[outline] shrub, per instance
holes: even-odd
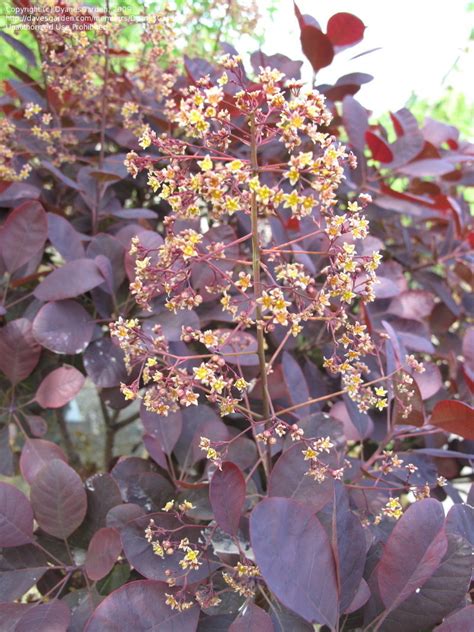
[[[37,35],[43,79],[7,80],[1,123],[4,152],[0,201],[6,213],[0,236],[4,283],[0,367],[5,377],[2,438],[2,473],[9,476],[17,472],[16,456],[31,499],[10,483],[0,482],[1,614],[11,629],[60,630],[224,629],[311,630],[313,622],[328,630],[414,630],[465,628],[470,620],[472,498],[458,483],[472,479],[473,414],[468,403],[474,382],[473,330],[464,324],[472,302],[471,244],[474,233],[463,191],[470,184],[472,149],[451,126],[428,120],[421,130],[408,109],[391,114],[393,131],[369,122],[368,113],[353,96],[369,77],[355,73],[312,91],[299,81],[301,62],[255,52],[248,71],[232,46],[224,45],[220,60],[178,59],[171,13],[158,13],[143,31],[144,57],[138,66],[113,44],[120,31],[100,30],[93,36],[64,31]],[[61,411],[84,387],[85,373],[98,389],[105,423],[105,472],[84,461],[69,433]],[[317,74],[343,48],[362,40],[365,25],[349,13],[332,16],[325,32],[296,8],[303,50]],[[138,416],[130,402],[138,402],[144,433],[139,455],[114,458],[114,435]],[[44,438],[54,415],[63,447]],[[446,518],[441,502],[449,496],[453,504]],[[28,58],[33,53],[12,42]]]

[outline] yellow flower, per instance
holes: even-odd
[[[162,509],[162,511],[168,512],[173,509],[175,500],[170,500],[172,501],[168,501]]]
[[[203,160],[197,162],[202,171],[209,171],[213,169],[213,163],[208,154]]]

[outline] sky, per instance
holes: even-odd
[[[364,40],[358,45],[340,53],[328,69],[322,69],[318,74],[317,83],[332,83],[341,75],[356,71],[369,73],[374,76],[374,81],[362,87],[358,95],[359,101],[377,115],[403,107],[413,91],[421,98],[426,97],[432,102],[441,96],[448,86],[452,85],[474,102],[474,52],[472,41],[469,54],[461,52],[468,47],[469,34],[474,25],[474,12],[467,13],[467,0],[356,0],[297,0],[300,11],[314,16],[325,31],[328,18],[335,13],[345,11],[358,16],[366,26]],[[293,59],[303,59],[299,38],[299,29],[294,13],[292,0],[258,0],[263,14],[270,3],[277,8],[272,17],[264,16],[262,24],[265,42],[261,49],[267,54],[282,53]],[[382,49],[357,59],[350,60],[354,55],[376,47]],[[459,70],[451,71],[459,57]],[[306,71],[310,77],[309,64]]]

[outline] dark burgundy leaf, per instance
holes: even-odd
[[[91,290],[104,282],[104,278],[95,262],[91,259],[84,258],[71,261],[50,273],[34,290],[34,295],[39,299],[43,301],[57,301],[70,298],[73,298]]]
[[[236,535],[238,530],[240,518],[245,501],[246,487],[244,476],[241,471],[234,463],[228,462],[223,462],[221,469],[216,470],[211,479],[209,489],[209,497],[216,521],[220,528],[227,533],[232,535]]]
[[[343,123],[351,145],[356,149],[363,151],[365,147],[365,133],[368,128],[368,114],[365,108],[352,96],[349,95],[344,97],[342,102],[343,108]]]
[[[391,149],[387,142],[377,135],[370,131],[365,131],[365,139],[368,146],[371,152],[373,159],[378,161],[382,163],[390,163],[394,157]]]
[[[2,623],[3,628],[2,632],[15,632],[16,628],[16,625],[24,613],[33,607],[31,604],[9,603],[0,603],[0,620]]]
[[[141,580],[126,584],[109,595],[97,608],[85,628],[84,632],[154,632],[196,632],[199,615],[199,609],[197,605],[183,612],[172,610],[166,603],[166,592],[173,593],[173,589],[169,589],[163,582],[147,580]]]
[[[442,400],[437,403],[434,408],[430,420],[431,424],[438,427],[447,432],[460,435],[466,439],[474,440],[474,409],[466,403],[456,400]]]
[[[31,486],[31,502],[35,513],[35,517],[40,527],[47,533],[61,539],[67,538],[79,527],[85,516],[87,508],[86,494],[80,478],[76,472],[61,460],[54,459],[42,468],[35,478]]]
[[[274,632],[274,627],[271,618],[267,612],[261,608],[250,602],[247,606],[242,615],[237,618],[228,629],[231,632]]]
[[[0,229],[0,252],[7,269],[11,274],[30,261],[43,247],[47,238],[47,217],[42,205],[36,201],[26,201],[12,211],[3,225]]]
[[[472,622],[474,619],[474,605],[469,605],[446,618],[443,623],[435,628],[434,632],[468,632],[472,626]]]
[[[354,598],[350,605],[344,610],[345,614],[348,614],[354,612],[362,607],[369,600],[370,596],[370,589],[366,581],[362,579],[356,593]]]
[[[27,544],[25,545],[4,549],[0,555],[0,594],[3,601],[12,601],[20,598],[33,586],[37,583],[42,576],[49,568],[44,554],[36,547],[32,545]]]
[[[135,219],[157,219],[157,212],[150,209],[144,208],[127,208],[127,209],[112,211],[110,214],[115,217],[128,220]]]
[[[425,139],[427,141],[433,145],[438,147],[445,142],[449,142],[454,143],[456,150],[459,137],[459,130],[454,125],[450,125],[426,116],[422,132]]]
[[[87,499],[87,512],[83,523],[81,526],[81,531],[88,539],[99,529],[106,526],[106,518],[109,511],[116,506],[122,504],[122,499],[119,487],[113,477],[108,473],[98,473],[85,480],[85,487]]]
[[[346,612],[355,598],[356,594],[361,582],[365,566],[366,550],[366,539],[364,530],[359,519],[350,509],[348,495],[343,485],[336,481],[334,488],[334,496],[332,504],[319,513],[318,517],[326,528],[330,540],[334,555],[339,593],[339,604],[340,612]]]
[[[144,446],[151,458],[161,467],[165,470],[168,470],[169,468],[165,452],[162,450],[161,445],[159,440],[153,436],[148,434],[143,434],[143,440]]]
[[[307,402],[310,398],[308,387],[304,374],[300,366],[293,356],[288,351],[283,352],[281,362],[283,378],[287,389],[291,405],[299,405]],[[311,412],[309,406],[303,406],[295,413],[302,418],[308,415]]]
[[[0,36],[17,52],[25,58],[29,65],[33,66],[37,66],[35,55],[32,50],[19,40],[13,37],[4,31],[0,31]]]
[[[318,511],[332,499],[334,483],[333,479],[328,477],[321,483],[317,483],[311,477],[306,475],[309,465],[304,459],[302,446],[297,444],[292,446],[283,453],[275,464],[270,477],[268,492],[270,496],[276,496],[289,498],[293,498],[305,503],[315,511]]]
[[[24,494],[14,486],[0,481],[0,547],[14,547],[30,543],[33,537],[33,510],[28,500]]]
[[[26,611],[19,620],[15,628],[15,632],[32,632],[33,629],[36,632],[66,632],[68,628],[70,620],[70,609],[64,601],[54,600],[47,603],[39,604]]]
[[[105,527],[96,532],[90,541],[87,553],[85,565],[85,569],[88,576],[91,580],[96,581],[101,579],[107,575],[112,569],[121,551],[122,547],[121,541],[119,533],[115,528]]]
[[[385,545],[381,558],[375,570],[380,595],[386,609],[387,614],[410,596],[430,578],[438,567],[447,550],[447,539],[444,527],[444,511],[441,503],[433,499],[425,499],[411,505],[395,526]]]
[[[387,632],[418,632],[422,630],[429,630],[445,616],[454,610],[462,603],[469,588],[472,564],[470,558],[470,548],[467,542],[458,536],[448,534],[448,548],[440,564],[433,574],[421,587],[419,591],[414,593],[392,612],[384,622],[382,629]],[[469,628],[453,628],[453,632],[461,632]]]
[[[76,230],[68,220],[61,216],[53,213],[48,213],[48,238],[51,243],[66,261],[71,261],[83,258],[85,257],[85,251],[82,242],[82,236]]]
[[[88,375],[97,387],[104,388],[108,388],[116,386],[127,380],[128,376],[124,362],[124,355],[121,349],[116,345],[112,341],[109,337],[105,337],[91,343],[86,350],[84,354],[84,367]]]
[[[22,475],[30,486],[33,481],[42,468],[49,462],[55,458],[67,463],[67,458],[61,447],[49,441],[40,439],[27,439],[22,449],[20,460],[20,468]]]
[[[183,424],[183,417],[181,411],[174,412],[165,417],[149,411],[142,405],[140,409],[140,418],[147,433],[157,439],[162,451],[166,454],[171,454],[180,436]]]
[[[413,177],[437,176],[441,176],[454,171],[454,165],[447,160],[439,159],[423,159],[398,168],[398,171],[403,174]]]
[[[310,62],[315,72],[325,67],[330,65],[334,57],[334,51],[333,46],[328,36],[323,33],[315,25],[304,24],[302,27],[300,24],[300,39],[303,52]]]
[[[60,408],[72,400],[79,392],[84,384],[85,378],[82,373],[73,366],[65,365],[56,369],[47,375],[42,381],[36,392],[35,399],[42,408]]]
[[[467,504],[455,504],[450,509],[446,518],[446,532],[456,534],[462,537],[474,547],[474,507]]]
[[[334,46],[350,46],[360,42],[363,38],[365,26],[361,20],[352,14],[343,12],[334,14],[329,20],[327,27],[327,35]]]
[[[389,312],[402,318],[411,319],[422,321],[430,316],[435,304],[434,300],[434,296],[431,292],[424,290],[408,290],[403,292],[395,299],[391,303],[389,307]]]
[[[309,622],[323,624],[334,628],[338,619],[338,591],[335,566],[330,543],[324,528],[314,514],[314,510],[296,501],[285,498],[266,498],[253,509],[250,519],[250,535],[256,562],[268,586],[282,603]]]
[[[35,317],[32,327],[33,334],[38,343],[57,354],[75,354],[82,353],[92,338],[94,327],[94,322],[86,310],[78,302],[71,300],[51,302],[43,306]]]
[[[73,189],[77,191],[81,190],[80,186],[73,180],[64,174],[56,167],[48,161],[42,161],[42,165],[45,169],[51,173],[67,187]]]
[[[30,321],[25,318],[21,318],[8,322],[4,327],[0,328],[0,369],[14,386],[28,377],[38,363],[41,352],[41,348],[34,338],[33,335]]]
[[[204,458],[205,454],[199,446],[201,436],[205,436],[212,441],[225,441],[229,440],[229,430],[213,409],[205,405],[198,405],[197,407],[187,408],[181,411],[183,418],[183,424],[181,433],[174,449],[175,454],[182,465],[190,466],[199,460]]]

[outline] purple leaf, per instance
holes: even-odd
[[[393,385],[395,400],[392,423],[395,425],[399,424],[403,425],[408,424],[419,427],[423,426],[425,421],[423,401],[420,390],[415,380],[407,389],[404,379],[412,378],[405,370],[399,370],[393,378]]]
[[[116,482],[109,473],[99,473],[92,476],[85,481],[85,487],[87,499],[87,512],[83,523],[80,530],[89,538],[99,529],[106,526],[106,518],[109,511],[118,505],[122,505],[122,499],[119,488]]]
[[[30,261],[43,247],[47,238],[47,221],[46,214],[41,204],[36,201],[26,201],[12,211],[3,225],[0,229],[0,252],[7,269],[11,274]]]
[[[44,466],[34,480],[31,486],[31,502],[35,513],[35,517],[40,527],[47,533],[61,539],[67,538],[79,527],[85,516],[87,508],[86,494],[80,478],[76,472],[61,460],[55,459]]]
[[[0,481],[0,547],[14,547],[30,543],[33,537],[33,510],[26,496],[14,486]]]
[[[454,533],[459,535],[462,537],[474,547],[474,509],[471,505],[455,504],[450,509],[446,518],[446,531],[449,533]]]
[[[1,30],[0,35],[12,48],[26,59],[27,63],[32,66],[36,66],[37,64],[35,55],[32,50],[19,40],[13,37],[6,32],[2,31]]]
[[[336,567],[340,599],[340,611],[345,613],[355,598],[361,582],[366,560],[366,539],[364,530],[359,519],[350,509],[348,495],[343,485],[336,481],[334,488],[334,498],[332,503],[324,510],[319,513],[318,517],[326,528],[333,550]]]
[[[216,470],[211,479],[209,489],[209,495],[211,504],[215,517],[217,523],[222,530],[231,535],[236,535],[238,530],[241,515],[245,501],[246,487],[245,480],[241,471],[234,463],[228,462],[224,462],[221,469]]]
[[[333,495],[334,480],[331,478],[327,478],[321,483],[315,482],[311,477],[306,475],[308,468],[308,461],[305,461],[302,452],[302,447],[299,445],[293,445],[282,454],[276,463],[270,476],[268,492],[269,496],[276,496],[290,498],[304,502],[315,511],[318,511],[332,499]]]
[[[60,408],[72,400],[79,392],[84,384],[85,378],[82,373],[73,366],[65,365],[54,370],[45,377],[36,391],[35,400],[42,408]]]
[[[33,629],[36,632],[66,632],[68,628],[70,620],[70,609],[64,601],[55,600],[47,603],[39,604],[27,610],[19,620],[15,628],[15,632],[32,632]]]
[[[431,630],[433,626],[459,606],[464,600],[470,584],[472,564],[471,559],[471,546],[459,536],[448,534],[448,549],[440,564],[433,574],[423,585],[419,591],[414,593],[389,615],[383,624],[382,629],[387,632],[419,632],[419,630]],[[468,628],[455,628],[456,632]]]
[[[173,589],[169,589],[166,585],[161,582],[146,580],[141,580],[126,584],[113,592],[100,603],[87,624],[84,632],[123,632],[127,631],[140,632],[196,632],[200,608],[196,605],[189,609],[181,612],[172,609],[165,603],[166,599],[165,593],[173,593]]]
[[[325,530],[314,514],[314,510],[296,501],[284,498],[267,498],[258,504],[252,512],[250,519],[250,535],[256,562],[269,588],[283,604],[304,618],[307,622],[325,624],[334,629],[338,618],[338,592],[333,553]]]
[[[85,351],[83,360],[86,373],[98,388],[108,388],[116,386],[127,380],[128,376],[124,362],[124,355],[121,349],[116,345],[112,341],[108,336],[91,343]]]
[[[49,441],[40,439],[27,439],[22,449],[19,465],[22,475],[30,486],[33,481],[42,468],[49,462],[55,458],[67,463],[67,458],[61,447]]]
[[[474,619],[474,605],[468,605],[447,618],[441,625],[435,628],[434,632],[459,632],[462,630],[468,632]]]
[[[365,131],[365,139],[370,150],[372,155],[373,159],[382,163],[390,163],[393,159],[393,154],[391,149],[388,143],[384,139],[370,131]]]
[[[4,327],[0,328],[0,370],[6,375],[10,382],[14,385],[26,379],[30,374],[38,363],[41,352],[41,348],[34,338],[33,335],[30,321],[25,318],[21,318],[8,322]]]
[[[71,300],[48,303],[41,308],[33,322],[32,329],[35,339],[44,347],[58,354],[75,354],[82,353],[90,341],[94,331],[94,322],[86,310],[78,302]]]
[[[71,261],[51,272],[34,290],[34,295],[40,300],[45,301],[56,301],[76,297],[100,285],[104,282],[104,278],[95,262],[90,259],[84,258]]]
[[[351,146],[363,152],[365,145],[365,133],[368,128],[368,112],[353,96],[349,95],[344,97],[342,104],[343,106],[343,121]]]
[[[85,252],[82,243],[82,237],[68,220],[60,215],[52,213],[48,213],[48,238],[51,243],[66,261],[71,261],[83,258],[85,257]]]
[[[274,632],[273,624],[270,616],[266,611],[252,603],[249,603],[246,607],[244,613],[237,618],[228,629],[231,632]]]
[[[426,499],[411,505],[395,526],[385,545],[382,556],[376,568],[375,573],[381,598],[386,608],[388,613],[400,604],[411,595],[427,581],[438,567],[447,549],[447,539],[444,527],[444,511],[441,503],[433,499]]]
[[[115,528],[105,527],[96,532],[90,541],[87,553],[85,565],[85,569],[88,576],[91,580],[96,581],[101,579],[107,575],[112,569],[122,549],[122,545],[119,533]]]
[[[140,417],[146,432],[157,440],[162,451],[166,454],[171,454],[180,436],[183,423],[183,417],[181,411],[174,412],[165,417],[149,411],[142,405],[140,409]]]
[[[455,166],[447,160],[439,159],[423,159],[398,168],[397,172],[413,177],[438,176],[442,176],[455,170]]]
[[[3,550],[0,556],[0,594],[3,601],[12,601],[20,598],[33,586],[41,579],[45,572],[49,570],[45,556],[36,546],[27,544],[22,546],[13,547]]]

